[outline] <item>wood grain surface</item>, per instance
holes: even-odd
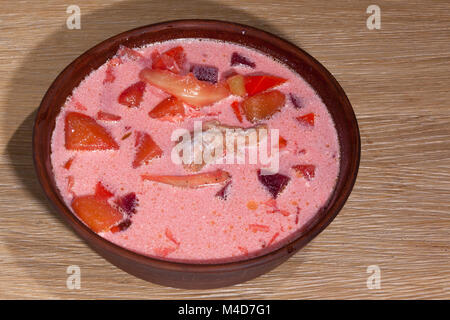
[[[450,30],[450,3],[446,1],[308,1],[292,0],[264,1],[213,0],[93,1],[1,1],[0,6],[0,240],[0,298],[14,299],[19,298],[143,298],[160,299],[219,298],[276,299],[361,298],[376,299],[399,298],[450,298]],[[46,202],[35,178],[30,148],[34,114],[46,90],[58,73],[77,56],[103,39],[132,28],[161,21],[181,18],[204,18],[230,20],[258,27],[286,38],[304,49],[323,63],[340,82],[352,103],[360,125],[362,144],[362,161],[356,186],[346,205],[333,223],[313,241],[290,260],[271,272],[249,282],[221,289],[189,291],[158,286],[138,279],[116,268],[97,255],[64,224]],[[81,8],[81,30],[70,30],[66,27],[67,7],[73,3]],[[371,3],[381,7],[381,30],[368,30],[366,9]],[[70,290],[66,287],[67,269],[71,264],[81,267],[81,290]],[[381,289],[368,289],[366,284],[370,264],[381,268]]]

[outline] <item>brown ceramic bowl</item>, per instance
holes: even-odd
[[[343,90],[333,76],[317,61],[305,52],[294,45],[274,35],[248,26],[227,22],[207,20],[180,20],[146,26],[122,33],[106,40],[84,53],[63,70],[49,88],[42,101],[35,120],[33,136],[33,155],[38,178],[48,199],[65,221],[95,250],[106,259],[118,267],[133,275],[152,282],[168,286],[186,288],[215,288],[239,283],[256,277],[274,268],[286,260],[320,233],[336,216],[349,196],[356,178],[360,159],[360,140],[358,126],[352,107]],[[264,255],[242,261],[217,264],[192,264],[166,261],[141,255],[118,246],[104,239],[92,231],[79,220],[65,204],[56,186],[50,159],[51,147],[51,136],[55,126],[55,119],[66,99],[85,76],[102,65],[115,54],[119,46],[137,47],[154,42],[168,40],[177,38],[202,38],[222,40],[246,46],[263,52],[283,62],[298,73],[315,89],[326,105],[334,120],[338,134],[341,155],[340,172],[336,187],[327,204],[319,212],[313,220],[287,244],[280,248]]]

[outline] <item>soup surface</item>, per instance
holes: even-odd
[[[136,49],[121,47],[115,56],[85,78],[66,102],[57,118],[53,134],[51,159],[56,182],[64,201],[82,221],[101,236],[118,245],[139,253],[164,259],[202,263],[233,261],[261,255],[282,245],[297,233],[326,203],[334,188],[339,171],[339,144],[333,121],[324,104],[311,87],[298,75],[281,63],[255,50],[233,44],[208,40],[182,39],[158,43]]]

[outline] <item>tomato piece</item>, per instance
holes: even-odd
[[[135,158],[132,164],[133,168],[136,168],[146,163],[154,158],[161,156],[163,152],[161,149],[152,138],[148,133],[142,132],[136,132],[136,142],[135,140],[136,151]]]
[[[65,122],[65,145],[68,150],[98,150],[119,149],[118,145],[106,129],[98,123],[92,118],[84,114],[76,112],[71,112],[66,115]]]
[[[279,77],[264,75],[260,76],[247,76],[244,78],[245,88],[248,95],[251,96],[269,89],[280,85],[286,82],[287,80]]]
[[[302,116],[297,117],[296,119],[303,125],[310,126],[314,126],[314,123],[315,117],[314,113],[309,113]]]
[[[154,107],[149,113],[150,118],[165,120],[168,121],[175,121],[183,119],[185,116],[185,111],[183,103],[175,97],[171,96],[163,100]]]
[[[94,195],[88,195],[74,198],[71,205],[77,216],[95,232],[103,232],[108,231],[116,224],[122,220],[123,216],[118,210],[113,207],[104,199],[100,199]]]
[[[95,196],[99,199],[107,199],[111,198],[114,194],[108,190],[104,186],[100,181],[96,184],[95,191]]]
[[[174,73],[179,74],[183,68],[186,61],[186,56],[183,47],[179,46],[172,48],[161,54],[157,51],[152,52],[152,69],[166,70],[170,71]]]
[[[142,102],[144,91],[145,91],[146,83],[142,81],[133,84],[127,88],[120,94],[118,98],[118,102],[123,105],[130,107],[139,107],[141,102]]]
[[[280,110],[284,106],[285,102],[285,95],[278,90],[274,90],[256,94],[256,95],[249,97],[242,102],[242,108],[246,117],[248,121],[253,122],[257,122],[261,120],[267,119]]]

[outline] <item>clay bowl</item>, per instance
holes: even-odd
[[[39,181],[49,201],[65,221],[96,251],[113,264],[131,274],[143,279],[167,286],[183,288],[213,288],[226,286],[246,281],[265,273],[282,263],[304,246],[328,226],[342,208],[350,193],[356,179],[360,158],[360,137],[357,123],[352,107],[343,90],[336,80],[318,61],[296,46],[272,34],[247,26],[228,22],[207,20],[179,20],[150,25],[122,33],[106,40],[92,48],[77,58],[59,74],[46,93],[39,107],[34,125],[33,138],[33,151],[35,167]],[[53,175],[50,158],[51,148],[51,135],[55,125],[55,119],[66,99],[85,76],[102,65],[115,54],[119,46],[137,47],[154,42],[168,40],[177,38],[199,38],[216,39],[235,43],[259,50],[283,62],[302,76],[318,93],[328,108],[334,120],[338,134],[341,152],[340,172],[336,187],[327,204],[319,212],[316,217],[285,245],[278,249],[261,256],[241,261],[217,264],[193,264],[165,261],[138,254],[118,246],[100,237],[79,221],[65,204],[57,189]]]

